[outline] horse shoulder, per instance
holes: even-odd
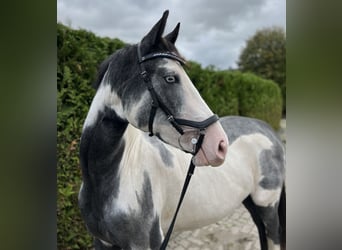
[[[160,214],[165,206],[166,202],[170,197],[170,189],[175,189],[176,199],[178,199],[179,192],[187,170],[187,165],[190,161],[190,156],[179,150],[162,142],[157,137],[150,137],[145,133],[128,124],[124,135],[125,145],[125,149],[120,166],[120,179],[119,192],[115,206],[121,210],[131,210],[140,206],[139,197],[143,195],[148,195],[152,198],[153,207],[142,207],[142,209],[153,209],[156,214]],[[145,188],[146,182],[150,182],[151,188]],[[150,195],[145,193],[150,191]]]
[[[160,197],[159,192],[155,190],[160,187],[156,181],[155,165],[154,158],[149,158],[153,155],[151,151],[154,148],[146,142],[144,133],[136,129],[129,124],[123,136],[125,143],[125,148],[119,168],[119,175],[118,180],[119,182],[117,195],[112,197],[108,202],[104,208],[104,220],[106,224],[106,230],[110,235],[114,235],[117,240],[116,244],[123,246],[136,246],[147,247],[151,245],[151,241],[156,241],[160,245],[162,234],[160,224]],[[135,235],[138,232],[143,233],[142,237],[131,238],[131,235]]]

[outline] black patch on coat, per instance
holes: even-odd
[[[156,216],[154,220],[153,221],[152,226],[150,232],[150,248],[153,249],[159,249],[160,246],[162,242],[162,236],[160,232],[160,223],[159,216]]]
[[[116,246],[107,246],[102,243],[99,239],[95,238],[94,241],[94,246],[95,250],[120,250],[123,248]]]
[[[278,206],[279,202],[276,203],[275,206],[269,206],[265,207],[256,205],[252,199],[250,195],[243,201],[243,204],[249,212],[258,230],[260,243],[262,250],[268,250],[267,238],[271,239],[274,244],[280,244],[280,237],[281,229],[279,221],[278,210]]]
[[[278,201],[274,206],[269,206],[265,207],[259,206],[256,205],[257,209],[257,211],[265,226],[266,233],[267,237],[271,239],[272,240],[274,244],[280,244],[280,234],[281,230],[279,221],[278,210],[278,203],[279,205]]]
[[[117,196],[120,179],[118,172],[119,167],[125,146],[125,141],[121,138],[128,124],[128,123],[119,118],[114,111],[107,109],[103,112],[99,113],[97,122],[92,126],[85,128],[82,134],[80,146],[80,163],[82,171],[83,181],[83,187],[80,194],[79,205],[81,213],[89,231],[96,236],[102,236],[104,231],[103,218],[103,207],[110,198]]]
[[[261,152],[259,158],[259,163],[261,166],[261,172],[264,178],[258,184],[265,189],[275,189],[281,187],[284,181],[284,174],[285,170],[284,163],[284,157],[282,149],[279,145],[275,145],[270,149],[266,149]]]
[[[158,249],[161,243],[161,236],[159,230],[159,217],[155,214],[152,196],[152,188],[150,179],[146,171],[144,174],[144,182],[141,194],[136,194],[137,199],[139,206],[137,210],[117,212],[114,216],[106,217],[107,233],[110,239],[114,239],[114,241],[124,249],[130,249],[135,247],[139,247],[142,249],[146,249],[150,247],[153,249]]]
[[[166,147],[163,142],[162,142],[158,139],[155,137],[148,137],[146,136],[151,144],[152,145],[157,149],[162,160],[166,167],[174,167],[173,160],[174,157]]]

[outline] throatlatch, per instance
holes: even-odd
[[[199,130],[199,138],[192,138],[190,143],[194,144],[194,148],[193,152],[188,152],[196,155],[201,147],[204,139],[205,133],[205,129],[220,119],[216,114],[211,116],[207,119],[199,122],[190,120],[175,118],[171,111],[169,109],[161,100],[154,89],[152,82],[147,72],[143,62],[153,59],[162,57],[163,58],[167,58],[175,60],[179,62],[183,65],[185,63],[183,59],[176,55],[170,52],[159,52],[148,54],[144,56],[141,55],[140,42],[137,46],[138,61],[140,66],[141,71],[141,75],[151,95],[152,101],[151,109],[149,119],[149,135],[152,136],[154,135],[153,130],[153,124],[156,113],[158,108],[162,110],[167,117],[167,119],[170,123],[178,132],[181,136],[185,133],[182,127],[183,126],[191,127]],[[169,240],[172,233],[177,216],[182,203],[191,178],[195,170],[195,166],[192,159],[185,179],[178,204],[173,218],[160,248],[160,250],[166,249]]]

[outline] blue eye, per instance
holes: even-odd
[[[175,83],[176,81],[176,77],[172,75],[168,75],[170,76],[165,76],[164,78],[167,83]]]

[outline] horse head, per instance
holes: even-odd
[[[107,62],[107,70],[103,77],[110,83],[113,94],[110,100],[110,106],[115,109],[118,116],[140,130],[148,132],[152,135],[156,135],[159,139],[168,144],[195,155],[193,159],[195,165],[200,166],[208,165],[217,166],[223,163],[227,151],[228,143],[227,137],[217,118],[204,101],[182,67],[184,60],[176,49],[175,45],[178,35],[180,24],[178,23],[174,30],[165,36],[163,35],[169,11],[165,11],[162,17],[140,42],[114,54]],[[206,133],[200,149],[194,150],[201,133]]]

